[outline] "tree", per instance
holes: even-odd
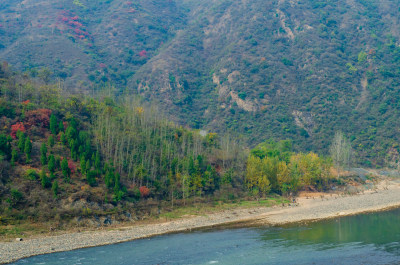
[[[99,173],[101,170],[101,161],[99,152],[97,150],[95,160],[95,168]]]
[[[53,197],[56,198],[57,198],[59,188],[58,183],[58,181],[56,180],[54,180],[52,186]]]
[[[13,149],[11,153],[11,165],[14,166],[16,161],[18,160],[18,151],[15,149]]]
[[[86,175],[86,179],[89,185],[93,187],[94,186],[97,184],[96,180],[97,172],[92,170],[90,171],[88,171]]]
[[[87,171],[91,170],[91,165],[90,160],[89,158],[86,162],[85,169]]]
[[[60,132],[64,132],[65,130],[64,124],[61,120],[58,125],[58,131]]]
[[[28,163],[30,161],[32,149],[32,143],[29,138],[29,136],[27,136],[25,140],[24,151],[26,155],[26,162]]]
[[[41,156],[40,160],[41,160],[42,165],[46,165],[47,163],[47,147],[45,143],[42,143],[40,150]]]
[[[64,158],[61,163],[61,165],[62,173],[66,182],[70,181],[69,180],[70,174],[71,173],[70,169],[68,165],[68,160],[65,158]]]
[[[16,139],[16,137],[20,138],[18,136],[19,132],[25,132],[26,130],[23,123],[21,122],[19,122],[11,126],[11,134],[12,138]]]
[[[18,142],[18,148],[21,149],[19,150],[23,152],[24,150],[25,143],[25,139],[26,137],[24,132],[20,131],[17,132]]]
[[[41,69],[40,69],[38,73],[38,77],[47,85],[50,81],[50,79],[53,73],[47,68],[43,68]]]
[[[50,119],[50,130],[53,135],[56,135],[58,130],[57,118],[56,117],[54,114],[51,114]]]
[[[338,177],[340,174],[340,170],[343,168],[349,168],[352,160],[353,153],[350,142],[347,139],[343,134],[343,133],[339,131],[337,132],[336,132],[332,143],[330,147],[330,154],[333,162],[338,172]]]
[[[43,168],[40,174],[41,183],[43,188],[49,188],[51,185],[50,179],[47,176],[44,170]]]
[[[51,135],[48,137],[48,141],[47,142],[50,147],[53,147],[55,144],[54,136],[52,135]]]
[[[60,137],[60,141],[64,146],[66,143],[66,138],[64,133],[62,132],[61,131]]]
[[[48,168],[50,172],[50,173],[54,173],[56,165],[54,155],[50,155],[49,158],[48,164]]]
[[[84,174],[86,173],[86,163],[84,155],[82,155],[80,161],[81,173]]]
[[[4,135],[6,134],[0,134],[0,155],[2,155],[6,156],[7,159],[10,159],[11,153],[12,152],[12,148],[11,144],[12,138],[9,136]]]

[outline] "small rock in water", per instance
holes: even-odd
[[[21,238],[16,238],[16,241],[23,241],[23,239]]]

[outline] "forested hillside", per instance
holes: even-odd
[[[226,201],[259,198],[263,196],[289,195],[305,189],[318,190],[328,190],[333,185],[341,185],[340,180],[332,176],[332,162],[330,158],[321,157],[314,153],[294,153],[291,140],[276,142],[272,140],[259,145],[251,152],[234,137],[185,128],[167,120],[159,109],[127,94],[114,99],[99,91],[96,97],[86,97],[82,94],[71,94],[59,88],[57,84],[44,84],[40,78],[31,79],[24,75],[11,71],[6,64],[2,64],[0,71],[0,223],[9,224],[28,221],[39,222],[51,220],[64,223],[83,218],[94,218],[98,224],[109,224],[105,216],[111,216],[120,221],[144,218],[154,213],[154,209],[166,211],[195,202],[214,204]]]
[[[290,1],[286,0],[272,1],[207,0],[131,1],[110,0],[94,1],[85,0],[25,1],[14,0],[0,3],[0,58],[7,61],[14,67],[34,77],[38,75],[45,83],[58,79],[59,86],[93,93],[103,87],[115,87],[114,93],[138,94],[157,105],[175,121],[193,128],[221,132],[229,132],[253,146],[267,139],[293,139],[295,149],[304,151],[315,150],[326,155],[335,131],[341,130],[349,137],[356,152],[356,162],[364,166],[397,166],[399,159],[398,133],[400,100],[399,85],[400,53],[399,6],[397,1],[348,0],[332,1]]]

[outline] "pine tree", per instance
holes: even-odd
[[[23,152],[24,151],[25,143],[25,138],[26,138],[24,133],[20,131],[17,132],[18,142],[18,146],[19,150]]]
[[[48,138],[48,145],[52,148],[55,144],[54,136],[52,135],[51,134]]]
[[[97,184],[96,181],[96,175],[97,175],[96,171],[88,171],[86,175],[86,178],[89,185],[93,187],[94,186]]]
[[[60,121],[58,127],[59,132],[64,132],[65,130],[64,125],[62,121]]]
[[[82,174],[85,174],[86,172],[86,163],[84,155],[82,155],[80,161],[80,165]]]
[[[28,163],[30,161],[32,149],[32,143],[29,138],[29,136],[27,136],[25,140],[24,151],[26,155],[26,162]]]
[[[57,198],[59,188],[58,183],[58,181],[56,180],[54,180],[52,186],[52,190],[54,198]]]
[[[15,163],[18,159],[18,151],[15,149],[13,149],[11,153],[11,165],[14,166],[15,166]]]
[[[57,128],[58,130],[57,124],[57,120],[56,116],[52,114],[50,117],[50,130],[53,135],[57,135]]]
[[[42,143],[40,150],[41,156],[40,160],[41,160],[42,165],[46,165],[47,163],[47,147],[45,143]]]
[[[41,183],[43,188],[49,188],[51,185],[50,179],[47,176],[43,168],[40,175]]]
[[[64,146],[66,142],[66,138],[64,133],[62,132],[61,132],[60,137],[60,141]]]
[[[91,168],[91,164],[89,158],[86,162],[86,166],[85,167],[86,171],[89,171]]]
[[[54,155],[50,155],[49,158],[48,164],[48,168],[51,173],[54,173],[56,165]]]

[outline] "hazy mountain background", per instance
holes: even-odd
[[[400,2],[395,0],[375,1],[370,0],[324,1],[206,0],[142,0],[136,1],[102,0],[92,1],[86,0],[7,0],[0,3],[0,59],[8,62],[14,69],[26,72],[32,76],[41,76],[46,83],[58,81],[71,90],[93,91],[110,86],[115,87],[115,93],[127,91],[131,94],[139,94],[150,101],[155,102],[176,121],[194,128],[235,134],[253,145],[270,138],[281,139],[293,139],[297,150],[318,150],[325,154],[336,130],[342,130],[349,137],[362,165],[385,164],[397,164],[399,155],[400,64],[399,29]],[[39,74],[46,67],[53,73],[47,77]]]

